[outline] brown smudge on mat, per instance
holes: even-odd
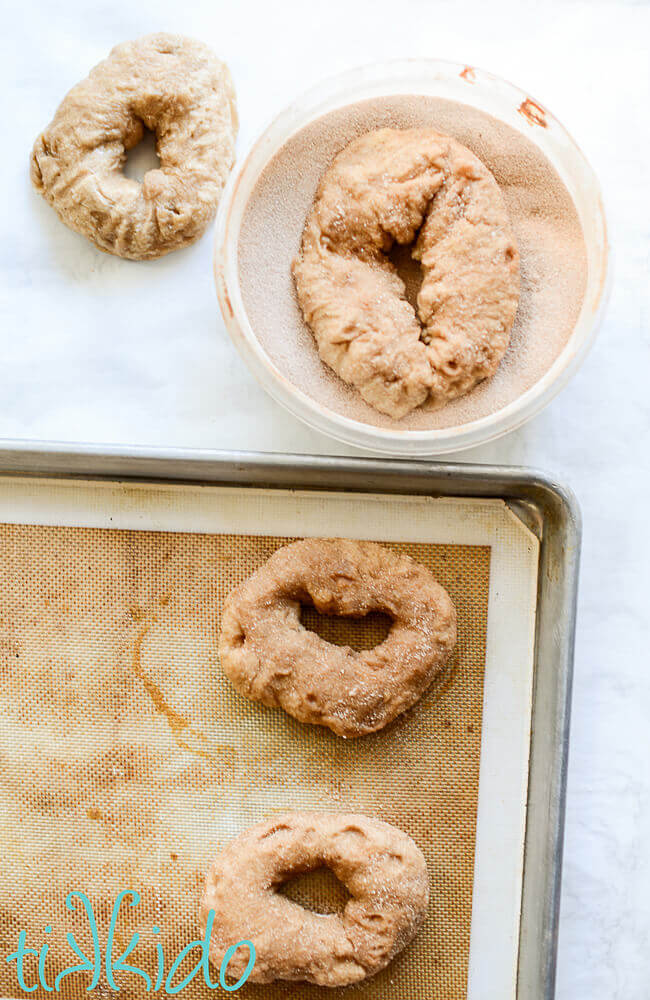
[[[473,67],[469,66],[465,66],[463,70],[459,73],[460,77],[470,83],[474,83],[476,78],[475,71]]]
[[[459,613],[459,645],[450,668],[421,703],[383,732],[352,742],[240,698],[219,671],[217,652],[219,614],[225,595],[288,539],[4,525],[0,527],[0,753],[0,945],[5,955],[15,949],[20,928],[27,931],[27,944],[44,944],[43,926],[50,923],[48,975],[77,961],[64,939],[71,930],[84,951],[92,953],[87,919],[79,900],[74,913],[65,908],[66,893],[81,888],[92,900],[101,940],[105,942],[113,900],[121,889],[136,889],[143,895],[139,907],[121,909],[118,947],[124,949],[135,929],[143,936],[128,960],[155,975],[155,923],[168,967],[183,946],[198,937],[196,912],[207,865],[221,844],[252,822],[283,808],[352,809],[391,821],[413,836],[428,857],[433,899],[429,917],[416,941],[379,976],[336,994],[365,1000],[463,1000],[466,996],[480,749],[490,551],[487,547],[393,544],[429,567],[450,593]],[[346,896],[318,871],[286,888],[287,895],[326,910],[342,906]],[[331,1000],[332,991],[307,984],[246,985],[237,996],[270,1000]],[[386,623],[371,618],[350,626],[355,645],[373,645]],[[142,998],[145,985],[135,975],[117,974],[123,1000]],[[77,999],[91,977],[79,973],[62,981],[60,997]],[[15,994],[15,966],[0,962],[0,994]],[[214,995],[197,977],[181,996],[203,1000]],[[322,618],[319,633],[341,642],[341,621]],[[27,982],[34,982],[35,962],[26,960]],[[196,953],[179,972],[177,983],[198,959]],[[104,982],[91,995],[113,996]]]

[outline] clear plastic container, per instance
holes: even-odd
[[[546,405],[577,370],[592,343],[606,303],[609,283],[609,258],[606,221],[599,184],[587,160],[563,127],[546,109],[512,84],[484,71],[444,61],[419,59],[394,61],[353,70],[326,81],[305,93],[272,121],[233,172],[223,196],[217,221],[214,266],[218,297],[229,334],[249,368],[272,397],[305,423],[339,441],[383,454],[402,457],[433,456],[472,447],[494,439],[522,425]],[[584,233],[587,255],[587,285],[581,311],[567,344],[546,374],[530,389],[498,411],[475,421],[441,429],[407,430],[379,427],[350,419],[323,406],[288,381],[260,345],[244,307],[239,280],[238,247],[240,228],[247,201],[262,171],[288,138],[313,120],[333,110],[364,99],[401,94],[434,96],[474,106],[522,132],[538,146],[556,169],[573,198]]]

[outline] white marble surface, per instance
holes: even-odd
[[[174,30],[203,38],[230,62],[238,89],[242,122],[241,147],[299,90],[330,73],[373,59],[405,55],[438,56],[479,65],[513,80],[549,106],[575,136],[601,177],[608,206],[617,267],[610,309],[597,344],[575,380],[545,412],[516,434],[461,456],[464,460],[530,464],[549,471],[576,489],[584,514],[584,552],[580,600],[557,1000],[646,1000],[650,994],[650,687],[648,678],[650,550],[647,522],[650,433],[649,393],[650,145],[649,3],[469,0],[462,4],[424,0],[330,0],[326,3],[200,0],[181,5],[170,0],[32,1],[12,4],[4,15],[2,39],[3,115],[0,312],[0,437],[343,453],[347,450],[301,426],[264,396],[231,348],[217,310],[211,276],[209,235],[188,251],[142,266],[104,256],[64,227],[28,186],[27,162],[30,145],[65,91],[118,41],[152,30]]]

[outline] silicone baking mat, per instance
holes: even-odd
[[[447,674],[417,706],[380,734],[349,742],[240,697],[219,670],[217,647],[220,611],[227,592],[294,536],[84,528],[55,525],[0,525],[0,701],[2,716],[0,899],[0,946],[6,957],[15,948],[20,930],[38,950],[46,940],[45,980],[78,961],[65,936],[71,931],[86,955],[94,954],[88,912],[77,896],[74,911],[65,905],[66,894],[79,890],[90,900],[101,943],[107,940],[113,904],[120,890],[136,890],[142,897],[137,906],[121,905],[114,953],[122,952],[136,929],[141,937],[127,961],[148,972],[155,983],[161,947],[166,970],[185,944],[199,937],[196,912],[206,867],[220,845],[253,822],[281,809],[353,810],[381,817],[413,835],[428,860],[432,891],[430,914],[416,941],[377,977],[343,991],[356,998],[466,1000],[468,980],[491,552],[488,545],[383,541],[427,565],[451,594],[459,616],[459,644]],[[381,640],[387,624],[380,616],[358,623],[327,619],[306,608],[302,620],[330,640],[366,648]],[[342,905],[345,896],[333,878],[316,873],[285,889],[293,898],[327,913]],[[245,985],[236,995],[244,997],[332,997],[332,991],[305,984]],[[124,1000],[145,996],[145,982],[136,972],[115,975]],[[89,972],[69,975],[59,984],[62,997],[76,997],[92,978]],[[0,963],[0,995],[16,995],[15,964]],[[212,996],[199,974],[180,994],[188,998]],[[36,983],[36,955],[25,960],[26,983]],[[197,962],[192,954],[173,980],[177,985]],[[94,995],[112,995],[103,972]]]

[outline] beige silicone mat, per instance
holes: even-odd
[[[217,654],[218,616],[226,592],[260,565],[286,538],[6,525],[0,527],[0,694],[2,767],[0,781],[0,941],[5,955],[15,948],[20,928],[39,946],[49,924],[50,971],[73,965],[76,958],[63,939],[69,930],[90,954],[87,919],[80,906],[74,915],[63,906],[67,892],[80,888],[91,898],[101,940],[105,940],[112,902],[121,889],[138,889],[143,901],[119,920],[122,947],[136,927],[143,936],[128,961],[155,974],[152,927],[158,925],[167,966],[185,943],[198,936],[195,914],[206,865],[221,843],[257,819],[281,808],[349,809],[380,816],[412,834],[425,853],[431,870],[433,906],[423,931],[413,945],[376,978],[343,992],[355,997],[454,1000],[465,998],[469,948],[490,555],[490,547],[389,543],[427,565],[449,591],[459,612],[459,644],[450,675],[413,710],[382,734],[348,742],[239,697],[220,673]],[[382,636],[382,620],[348,625],[306,612],[304,621],[332,640],[371,645]],[[326,911],[340,903],[335,881],[316,875],[288,891]],[[333,992],[301,983],[243,987],[236,995],[246,997],[331,997]],[[145,995],[142,981],[123,973],[118,978],[124,1000]],[[16,991],[15,968],[0,962],[0,996]],[[72,975],[61,984],[62,997],[78,996],[90,976]],[[213,996],[198,977],[180,993],[187,998]],[[35,959],[26,960],[26,980],[32,984]],[[110,995],[100,984],[91,996]]]

